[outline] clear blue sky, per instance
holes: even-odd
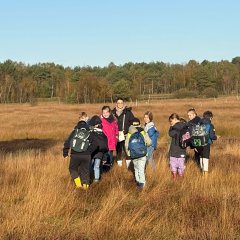
[[[192,59],[202,62],[205,58],[210,61],[219,61],[223,59],[231,61],[233,57],[240,55],[240,0],[128,0],[25,0],[0,0],[0,62],[10,59],[16,61],[21,61],[27,64],[50,62],[61,64],[65,66],[105,66],[112,62],[118,65],[128,62],[143,62],[160,61],[171,63],[185,63]]]

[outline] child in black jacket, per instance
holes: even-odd
[[[180,131],[184,128],[185,124],[184,122],[180,121],[180,118],[178,114],[174,113],[170,115],[169,120],[170,125],[171,125],[169,129],[169,136],[172,138],[169,152],[170,158],[170,168],[172,173],[173,179],[175,181],[177,177],[177,173],[181,178],[183,176],[185,168],[186,149],[181,148],[180,145]]]
[[[103,159],[104,154],[108,152],[108,141],[107,137],[104,133],[102,129],[102,124],[101,120],[99,116],[93,116],[89,122],[90,127],[92,128],[92,132],[95,137],[96,141],[98,142],[99,148],[97,152],[92,156],[92,160],[94,173],[94,182],[98,182],[100,179],[100,169],[101,163]]]
[[[92,161],[92,157],[97,151],[101,150],[101,144],[94,133],[89,130],[89,125],[84,120],[80,120],[74,130],[73,130],[64,144],[63,153],[64,158],[68,157],[69,151],[71,147],[70,143],[75,134],[75,130],[78,129],[82,129],[82,128],[87,130],[90,131],[89,138],[88,136],[89,146],[86,151],[82,152],[77,152],[72,149],[71,148],[70,158],[71,156],[70,161],[69,168],[70,174],[74,181],[77,188],[79,188],[88,189],[90,182],[90,176]]]

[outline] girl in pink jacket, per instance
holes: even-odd
[[[109,106],[103,106],[102,111],[101,119],[103,128],[102,129],[105,135],[107,136],[108,142],[109,154],[108,152],[110,164],[112,165],[113,161],[113,151],[115,151],[118,140],[118,125],[115,117],[111,114],[111,110]]]

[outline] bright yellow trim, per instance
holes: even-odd
[[[74,182],[75,184],[77,188],[78,188],[82,187],[80,177],[76,178],[75,177]]]

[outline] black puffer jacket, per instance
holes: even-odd
[[[175,125],[170,127],[169,131],[169,135],[172,139],[171,138],[171,143],[169,153],[171,157],[177,157],[177,158],[181,157],[185,157],[186,155],[186,150],[180,147],[179,142],[180,144],[179,137],[180,139],[180,134],[181,128],[182,130],[185,125],[185,123],[181,122],[177,122]]]
[[[199,124],[201,122],[201,118],[198,116],[197,116],[191,120],[188,121],[187,125],[190,126],[193,124]]]
[[[89,141],[90,144],[87,150],[88,151],[82,152],[75,152],[75,151],[71,149],[71,156],[72,154],[79,155],[94,155],[98,150],[100,145],[99,141],[96,137],[96,135],[92,132],[90,132]],[[63,156],[66,157],[68,156],[68,154],[70,147],[70,142],[74,135],[76,129],[87,128],[85,129],[89,130],[89,125],[84,121],[79,121],[78,123],[67,139],[64,143],[63,152]]]
[[[133,121],[134,117],[134,116],[131,110],[133,109],[131,108],[125,107],[120,115],[118,116],[116,112],[116,108],[113,109],[112,112],[115,117],[116,117],[118,125],[118,130],[120,131],[124,131],[124,134],[127,134],[128,132],[128,130]],[[124,115],[125,115],[124,130],[123,128],[123,124]]]
[[[99,158],[97,159],[102,159],[104,154],[104,153],[108,152],[108,140],[106,136],[101,129],[97,128],[94,128],[92,131],[93,134],[95,139],[96,139],[98,145],[98,149],[94,156],[93,157],[94,159]]]

